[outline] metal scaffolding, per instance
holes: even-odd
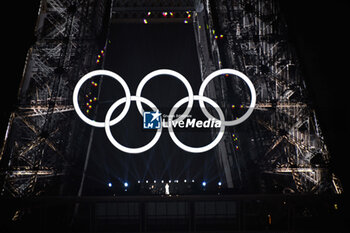
[[[73,158],[77,151],[72,150],[70,143],[71,138],[75,136],[74,117],[71,98],[74,85],[81,75],[96,67],[92,54],[96,54],[97,48],[96,37],[101,34],[103,26],[103,20],[106,9],[106,0],[91,1],[41,0],[35,31],[37,41],[28,51],[19,92],[19,107],[11,114],[5,138],[4,145],[1,151],[1,195],[17,197],[27,197],[39,195],[60,178],[65,172],[65,168]]]
[[[203,77],[213,70],[224,67],[237,69],[247,74],[254,84],[257,91],[257,105],[251,120],[246,125],[235,131],[234,139],[242,135],[241,139],[234,143],[244,150],[229,150],[227,161],[240,161],[234,170],[238,174],[233,174],[233,179],[238,179],[241,186],[253,180],[258,179],[259,191],[266,192],[277,191],[281,192],[320,193],[332,190],[336,193],[341,193],[342,189],[338,179],[327,170],[330,158],[315,112],[310,106],[310,101],[295,52],[287,40],[286,34],[287,30],[286,25],[281,15],[277,1],[253,0],[226,0],[197,2],[197,9],[202,9],[203,13],[199,12],[194,26],[197,32],[199,57]],[[213,82],[212,89],[208,91],[208,95],[215,98],[225,106],[229,104],[229,95],[236,92],[241,97],[242,106],[250,106],[245,102],[250,98],[243,86],[235,80],[229,80]],[[222,143],[222,148],[230,148],[229,144],[232,138],[228,133],[226,138]],[[253,167],[260,171],[259,179],[248,171]]]

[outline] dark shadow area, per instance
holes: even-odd
[[[334,173],[338,175],[343,184],[345,191],[349,181],[344,161],[347,141],[349,128],[347,121],[349,118],[347,90],[347,55],[349,50],[348,39],[348,35],[345,31],[345,22],[347,22],[347,5],[339,2],[330,4],[326,2],[312,1],[298,1],[279,1],[282,13],[286,20],[288,28],[288,39],[293,45],[296,50],[303,69],[306,84],[314,107],[318,116],[323,134],[332,157],[331,164],[331,168]]]

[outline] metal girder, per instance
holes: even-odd
[[[202,79],[206,78],[211,72],[221,68],[220,54],[216,40],[212,33],[213,25],[212,17],[210,13],[210,4],[206,2],[197,1],[195,7],[196,11],[193,15],[193,23],[195,34],[198,58],[200,66],[201,75]],[[241,183],[240,165],[236,163],[237,159],[233,147],[231,140],[231,133],[227,132],[218,145],[215,154],[217,158],[217,162],[220,168],[223,172],[219,174],[226,183],[228,188],[234,188]],[[223,105],[227,104],[227,87],[224,81],[218,79],[212,81],[206,88],[205,94],[216,101],[219,105]]]
[[[21,110],[23,116],[26,117],[45,116],[48,110],[48,106],[44,105],[45,106],[35,105],[33,106],[23,107],[19,107],[19,110]],[[66,112],[73,111],[74,109],[73,105],[55,105],[53,110],[53,114]]]
[[[175,1],[171,0],[115,0],[114,3],[114,7],[118,7],[133,8],[137,9],[140,7],[159,7],[157,8],[166,7],[172,8],[181,7],[193,7],[194,5],[195,0],[179,0]]]

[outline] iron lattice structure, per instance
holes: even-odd
[[[71,98],[74,85],[81,75],[95,68],[96,64],[91,54],[96,54],[98,50],[98,38],[101,34],[108,1],[101,0],[95,1],[41,0],[35,31],[37,40],[28,52],[18,97],[19,105],[16,111],[11,114],[1,154],[1,194],[16,197],[26,197],[38,195],[47,190],[47,186],[51,186],[65,174],[65,170],[74,160],[79,151],[78,146],[70,144],[72,137],[76,137],[72,102]]]
[[[113,4],[106,0],[67,1],[63,0],[42,0],[35,32],[38,39],[28,53],[19,94],[20,103],[17,110],[11,114],[3,148],[1,152],[1,194],[18,197],[39,195],[63,175],[67,174],[67,170],[80,154],[84,154],[87,146],[86,142],[74,140],[76,144],[72,145],[70,139],[77,137],[84,129],[77,126],[71,98],[76,81],[87,72],[98,68],[102,64],[97,64],[95,55],[101,49],[108,12],[113,11],[117,20],[132,19],[142,20],[147,11],[174,11],[177,15],[175,19],[188,16],[184,11],[191,11],[192,18],[187,21],[193,23],[202,78],[218,68],[233,68],[241,71],[249,76],[257,90],[257,105],[254,114],[246,124],[227,133],[216,149],[215,154],[219,165],[224,174],[225,182],[229,188],[255,187],[254,191],[264,192],[277,191],[282,192],[319,193],[330,190],[338,193],[342,192],[340,182],[327,169],[330,157],[314,112],[310,107],[305,86],[296,55],[286,40],[286,26],[281,17],[278,5],[275,1],[258,0],[229,0],[163,1],[156,0],[132,1],[116,0]],[[234,79],[214,79],[208,87],[206,94],[222,106],[230,105],[230,96],[240,98],[242,103],[249,98],[245,89]],[[234,113],[226,109],[226,116],[235,117]]]
[[[232,185],[237,184],[241,187],[248,183],[255,183],[259,191],[270,192],[322,193],[332,190],[336,193],[341,193],[342,189],[339,181],[334,174],[330,173],[328,167],[330,156],[322,135],[315,112],[310,106],[310,102],[299,63],[295,52],[287,40],[287,29],[279,8],[277,1],[254,0],[227,0],[211,1],[207,0],[202,2],[197,2],[197,12],[194,25],[196,31],[199,57],[203,78],[215,69],[224,68],[234,68],[247,74],[254,84],[257,92],[257,104],[252,119],[249,123],[228,133],[219,147],[219,157],[226,153],[230,168],[225,169],[226,175],[233,178]],[[207,94],[223,106],[228,105],[230,94],[237,93],[234,98],[240,98],[245,107],[250,105],[243,102],[250,98],[247,89],[236,80],[221,79],[214,82]],[[258,178],[253,174],[248,174],[250,169],[260,170]],[[233,150],[235,145],[237,149],[243,146],[244,150]],[[228,111],[227,115],[236,116],[233,112]]]

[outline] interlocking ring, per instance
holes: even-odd
[[[106,115],[105,120],[105,131],[108,138],[113,145],[120,150],[127,153],[131,153],[133,154],[145,152],[154,146],[160,138],[162,130],[161,128],[157,129],[155,136],[151,141],[151,142],[144,146],[137,148],[132,148],[126,147],[118,143],[113,136],[110,129],[110,119],[115,109],[120,105],[127,102],[127,98],[123,97],[117,101],[111,106]],[[144,103],[151,107],[154,112],[159,111],[156,107],[152,102],[147,99],[143,98],[144,97],[131,96],[131,101],[139,101]]]
[[[169,75],[178,79],[183,82],[188,92],[188,96],[178,101],[172,108],[169,114],[168,121],[168,127],[169,135],[177,146],[186,151],[193,153],[200,153],[205,152],[215,147],[220,141],[224,134],[225,126],[231,126],[239,124],[246,120],[253,112],[256,102],[256,92],[253,84],[247,76],[240,72],[232,69],[222,69],[214,72],[204,79],[204,80],[200,87],[198,95],[193,95],[192,87],[191,86],[186,78],[177,72],[169,69],[160,69],[150,73],[143,78],[137,88],[136,94],[135,96],[131,96],[129,88],[124,80],[118,75],[113,72],[105,70],[99,70],[93,71],[83,76],[76,85],[73,94],[73,104],[78,116],[89,125],[97,127],[104,127],[107,136],[111,143],[118,149],[127,153],[135,154],[145,152],[154,146],[158,141],[161,135],[162,128],[157,129],[155,136],[149,143],[144,146],[137,148],[130,148],[122,145],[116,141],[111,132],[110,126],[115,125],[123,119],[127,113],[131,105],[131,101],[135,101],[138,109],[142,115],[144,111],[141,103],[144,103],[150,107],[153,111],[158,112],[157,108],[152,102],[140,95],[144,86],[150,79],[160,75]],[[250,90],[251,98],[251,102],[248,111],[238,119],[230,121],[225,121],[224,114],[218,105],[211,99],[204,96],[204,91],[209,82],[214,78],[224,74],[231,74],[237,76],[247,83]],[[79,91],[84,82],[95,76],[108,76],[113,78],[121,84],[125,92],[125,96],[114,103],[107,112],[105,119],[105,122],[98,122],[90,119],[82,113],[79,107],[78,100]],[[212,142],[205,146],[199,147],[191,147],[184,144],[178,140],[173,130],[172,122],[180,121],[186,118],[190,112],[192,108],[194,100],[198,100],[203,114],[209,119],[215,119],[221,123],[219,132],[217,136]],[[220,120],[213,117],[205,108],[204,101],[214,107],[218,113]],[[188,101],[187,107],[182,115],[178,119],[173,119],[176,110]],[[111,120],[111,117],[116,108],[125,102],[125,105],[121,113],[115,119]]]
[[[172,126],[171,122],[174,115],[175,115],[176,111],[180,106],[189,101],[189,97],[185,97],[176,103],[171,110],[169,114],[168,122],[168,128],[169,134],[172,139],[176,145],[177,145],[182,149],[188,152],[197,153],[201,153],[209,150],[216,146],[220,141],[224,134],[225,129],[225,125],[221,124],[219,132],[216,138],[209,144],[205,146],[194,148],[196,147],[191,147],[186,145],[179,141],[174,132]],[[222,111],[218,105],[211,99],[207,97],[203,96],[195,95],[193,100],[203,101],[213,106],[218,113],[221,121],[223,122],[225,120],[224,115]]]
[[[92,126],[97,127],[105,127],[105,122],[97,122],[88,118],[88,117],[84,115],[79,106],[78,99],[78,97],[79,91],[84,82],[91,78],[95,76],[107,76],[111,77],[117,81],[121,84],[124,90],[126,97],[126,103],[120,115],[110,122],[111,126],[116,124],[123,119],[129,110],[131,102],[131,96],[129,88],[124,79],[115,73],[107,70],[97,70],[95,71],[90,72],[82,77],[77,83],[73,92],[73,105],[76,112],[81,119],[86,123]]]
[[[223,121],[222,123],[226,126],[232,126],[237,125],[249,118],[253,111],[256,103],[256,92],[253,84],[247,76],[241,72],[231,69],[221,69],[210,74],[202,83],[199,90],[199,96],[203,96],[204,95],[204,91],[209,82],[216,77],[226,74],[231,74],[237,76],[247,83],[248,86],[250,90],[251,98],[251,102],[247,112],[242,116],[239,118],[235,120],[229,121]],[[207,110],[202,100],[198,100],[202,111],[205,116],[210,119],[210,118],[214,118]]]
[[[155,77],[162,75],[169,75],[178,79],[184,84],[187,90],[189,99],[187,108],[185,110],[183,114],[178,118],[173,121],[180,121],[187,117],[192,108],[193,104],[193,91],[191,86],[187,79],[184,76],[177,72],[172,70],[166,69],[161,69],[152,72],[145,76],[140,82],[137,88],[136,92],[136,96],[139,97],[141,96],[141,93],[144,86],[148,81]],[[144,111],[140,102],[141,101],[136,101],[137,107],[142,116]]]

